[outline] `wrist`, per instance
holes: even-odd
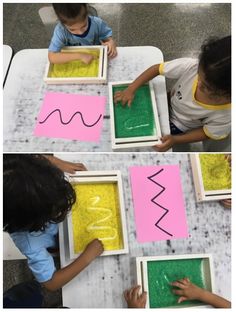
[[[88,266],[92,261],[93,260],[89,255],[89,254],[86,250],[81,253],[81,254],[77,259],[85,265],[83,266]]]
[[[58,166],[58,162],[59,163],[62,161],[60,159],[52,155],[45,155],[45,156],[54,166]]]
[[[133,83],[129,85],[127,89],[129,92],[134,93],[136,93],[134,92],[138,89],[137,88]]]
[[[104,39],[101,41],[105,43],[112,41],[113,41],[112,37],[109,37]]]
[[[171,145],[173,146],[178,143],[178,135],[172,135],[171,133],[170,138],[171,136],[171,142],[172,144]]]
[[[207,299],[209,295],[209,291],[208,291],[205,289],[199,288],[196,295],[196,300],[202,301],[203,302],[207,302]]]

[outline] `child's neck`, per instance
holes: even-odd
[[[199,88],[197,88],[195,94],[195,99],[199,102],[209,105],[222,105],[230,103],[230,99],[226,98],[227,97],[213,96],[207,95],[199,90]]]

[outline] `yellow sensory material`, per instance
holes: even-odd
[[[77,200],[72,209],[72,222],[73,228],[74,250],[75,253],[79,253],[84,250],[87,244],[97,237],[102,241],[104,246],[104,250],[118,250],[123,248],[123,242],[119,204],[117,183],[91,183],[83,184],[81,183],[73,185],[76,195]]]
[[[79,53],[82,53],[94,55],[96,57],[90,64],[86,64],[84,63],[80,60],[73,61],[63,64],[52,64],[51,63],[49,72],[48,77],[64,78],[79,77],[98,77],[99,65],[99,53],[100,53],[99,49],[94,50],[84,49],[80,49],[79,51],[74,50],[70,50],[70,52],[66,52],[64,51],[62,52],[69,53],[74,53],[75,51]]]
[[[231,169],[229,163],[224,154],[201,154],[200,156],[199,154],[203,180],[204,188],[207,191],[214,190],[218,190],[231,189]]]

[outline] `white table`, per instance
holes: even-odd
[[[90,265],[62,289],[63,301],[63,305],[72,308],[117,308],[126,307],[122,294],[125,289],[129,288],[136,283],[136,278],[135,257],[140,256],[168,255],[189,254],[200,254],[209,253],[213,254],[214,264],[216,293],[230,300],[231,292],[231,241],[230,236],[231,210],[223,208],[218,201],[208,202],[196,203],[192,176],[189,157],[185,154],[146,154],[142,153],[130,154],[114,154],[95,154],[61,154],[56,156],[66,160],[81,162],[85,164],[89,170],[121,170],[122,174],[129,246],[129,254],[117,256],[113,256],[99,257]],[[182,188],[184,191],[184,196],[189,234],[189,238],[140,244],[136,241],[136,233],[128,167],[136,165],[153,165],[156,164],[180,164]],[[69,264],[68,253],[68,241],[67,230],[63,223],[60,227],[59,233],[61,266],[63,267]]]
[[[7,45],[3,45],[3,84],[6,79],[7,75],[7,73],[12,57],[13,51],[11,47]]]
[[[4,124],[3,139],[4,152],[18,151],[19,152],[49,152],[102,151],[111,151],[110,125],[108,99],[108,85],[47,85],[43,82],[43,78],[47,61],[47,49],[32,49],[28,50],[23,50],[14,55],[4,90],[4,107],[3,118]],[[103,128],[100,143],[80,142],[75,140],[55,139],[39,137],[35,137],[33,133],[36,122],[46,91],[75,93],[86,95],[102,95],[107,97],[106,113],[103,122]],[[109,61],[108,68],[108,80],[111,81],[133,80],[142,72],[150,66],[162,62],[163,58],[162,52],[157,48],[149,46],[141,46],[139,47],[122,47],[118,48],[118,56],[114,59]],[[168,108],[166,94],[165,77],[158,77],[153,80],[158,108],[160,116],[160,122],[162,134],[170,134],[169,125]],[[132,151],[153,151],[153,148],[140,148]]]

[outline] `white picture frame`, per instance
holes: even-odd
[[[147,263],[151,261],[175,260],[188,259],[203,259],[203,273],[205,277],[206,287],[210,292],[215,292],[215,284],[213,264],[213,258],[211,254],[182,254],[184,255],[164,256],[160,256],[140,257],[136,257],[137,284],[141,286],[140,293],[146,290],[147,294],[146,308],[150,308],[149,298],[148,276],[147,271]],[[210,306],[203,304],[191,304],[182,306],[179,308],[209,308]],[[166,309],[173,308],[178,308],[178,306],[170,306]]]
[[[51,68],[53,65],[48,60],[46,67],[44,77],[44,82],[48,84],[105,84],[107,81],[108,56],[107,51],[107,46],[71,46],[69,47],[65,47],[60,51],[63,52],[67,51],[65,52],[71,51],[71,53],[78,52],[85,49],[93,51],[94,50],[98,50],[100,51],[99,56],[99,69],[98,76],[96,77],[63,77],[59,78],[55,77],[50,77],[48,76]]]
[[[117,188],[119,199],[119,205],[121,225],[123,242],[123,248],[118,250],[108,250],[103,252],[101,256],[116,255],[121,254],[125,254],[129,252],[128,243],[127,225],[126,222],[125,210],[123,194],[123,190],[121,172],[119,171],[80,171],[75,174],[68,176],[70,183],[91,183],[98,182],[105,183],[109,182],[113,183],[117,183]],[[75,253],[74,250],[73,229],[72,224],[72,217],[71,213],[68,213],[66,221],[67,221],[69,244],[69,255],[70,259],[74,259],[78,257],[81,253]]]
[[[230,199],[231,197],[231,189],[221,190],[216,190],[206,191],[204,188],[203,180],[200,161],[199,154],[190,154],[190,159],[192,170],[193,179],[196,197],[197,202],[205,201],[209,201],[226,199]]]
[[[144,136],[139,137],[121,138],[116,138],[115,133],[115,125],[114,110],[113,91],[113,87],[116,86],[128,85],[132,83],[132,81],[120,81],[116,82],[108,82],[109,92],[109,98],[110,116],[111,138],[112,148],[113,150],[126,149],[138,147],[153,146],[162,142],[160,141],[161,135],[161,131],[159,119],[158,114],[157,106],[154,89],[152,81],[147,83],[149,85],[152,105],[154,119],[156,131],[156,135]]]

